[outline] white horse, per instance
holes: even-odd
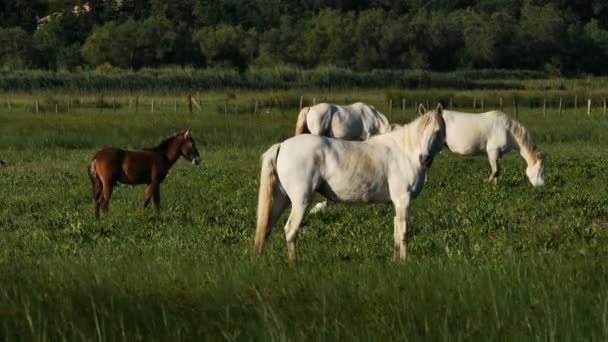
[[[533,186],[541,186],[545,184],[544,172],[545,158],[546,154],[538,150],[530,134],[522,124],[499,111],[492,111],[479,114],[465,113],[445,110],[443,114],[446,126],[446,146],[454,153],[467,156],[487,154],[491,167],[491,174],[486,181],[496,184],[500,173],[500,164],[502,156],[513,149],[517,149],[527,163],[526,175]]]
[[[346,140],[359,140],[364,141],[375,135],[390,132],[393,128],[389,123],[386,117],[378,111],[372,106],[361,102],[358,102],[353,104],[345,106],[341,106],[333,104],[323,103],[318,104],[311,107],[304,107],[299,113],[295,131],[295,135],[306,133]],[[320,212],[328,206],[328,201],[323,201],[315,205],[311,212],[314,213]]]
[[[281,143],[274,145],[263,154],[257,214],[257,224],[255,238],[255,251],[261,255],[266,238],[272,227],[290,202],[292,207],[285,229],[289,260],[296,260],[296,242],[301,223],[316,191],[334,201],[350,203],[392,202],[395,209],[394,226],[395,258],[405,259],[407,254],[408,227],[407,220],[409,209],[413,199],[422,191],[425,174],[431,161],[444,145],[445,125],[442,116],[443,108],[439,105],[436,112],[430,112],[408,124],[389,133],[375,136],[368,140],[360,142],[340,140],[308,134],[295,136]]]
[[[304,107],[299,113],[295,131],[295,135],[306,133],[310,133],[315,135],[347,140],[366,140],[371,136],[384,133],[391,131],[391,127],[386,117],[380,113],[372,106],[359,102],[345,106],[341,106],[333,104],[323,103],[318,104],[311,107]]]

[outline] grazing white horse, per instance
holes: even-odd
[[[318,104],[311,107],[305,107],[300,111],[297,122],[295,131],[295,135],[306,133],[310,133],[315,135],[347,140],[367,140],[371,136],[384,133],[391,131],[391,127],[386,117],[380,113],[372,106],[359,102],[345,106],[341,106],[333,104],[323,103]]]
[[[341,106],[333,104],[323,103],[318,104],[311,107],[305,107],[300,111],[296,125],[295,135],[306,133],[346,140],[366,140],[375,135],[389,132],[393,129],[384,115],[380,113],[372,106],[361,102],[358,102],[353,104],[345,106]],[[329,204],[326,200],[315,205],[310,213],[316,213],[326,208]]]
[[[527,164],[526,174],[533,187],[545,185],[544,171],[545,159],[546,154],[538,150],[529,132],[522,124],[499,111],[492,111],[479,114],[465,113],[445,110],[443,114],[446,126],[446,144],[449,150],[457,154],[468,156],[487,154],[491,167],[491,174],[486,181],[497,183],[500,172],[500,164],[502,156],[513,149],[517,149]]]
[[[257,214],[257,224],[255,238],[255,251],[261,255],[266,238],[272,227],[290,202],[292,207],[285,229],[289,260],[293,261],[296,257],[296,242],[301,223],[316,191],[330,200],[347,203],[380,203],[392,202],[395,209],[394,226],[395,258],[405,259],[407,254],[408,227],[407,220],[412,200],[422,191],[425,174],[431,161],[444,145],[445,125],[442,116],[443,108],[439,105],[436,112],[429,112],[408,124],[389,133],[375,136],[363,142],[340,140],[308,134],[295,136],[271,147],[263,154]]]

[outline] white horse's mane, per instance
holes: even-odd
[[[493,111],[492,113],[503,120],[503,124],[511,133],[513,137],[516,141],[520,147],[528,151],[533,158],[537,159],[536,154],[538,149],[531,135],[527,129],[519,122],[511,118],[510,116],[503,112],[497,111]]]
[[[368,141],[374,141],[378,140],[383,139],[388,136],[398,136],[405,146],[403,147],[408,147],[414,145],[418,142],[419,138],[419,134],[423,132],[426,127],[432,122],[432,118],[437,113],[434,111],[430,111],[425,114],[418,117],[406,124],[400,125],[394,124],[391,126],[392,130],[387,133],[371,137]]]

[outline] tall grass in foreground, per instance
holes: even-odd
[[[354,263],[342,262],[304,263],[294,268],[279,264],[215,257],[208,251],[203,256],[191,258],[158,257],[143,255],[118,262],[99,258],[94,260],[54,259],[39,262],[21,261],[3,265],[0,277],[1,338],[5,340],[183,340],[201,339],[236,340],[473,340],[603,340],[608,338],[608,292],[603,280],[608,276],[605,262],[576,256],[524,257],[480,264],[457,260],[416,260],[405,265],[373,262]]]

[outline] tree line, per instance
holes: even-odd
[[[327,66],[363,71],[382,69],[418,69],[436,71],[477,68],[542,70],[550,74],[575,73],[605,74],[608,66],[608,2],[601,0],[550,1],[540,0],[361,0],[315,0],[311,1],[265,0],[89,0],[5,0],[0,6],[0,67],[6,70],[27,69],[68,70],[117,68],[136,69],[171,65],[236,69],[240,71],[284,65],[306,69]]]

